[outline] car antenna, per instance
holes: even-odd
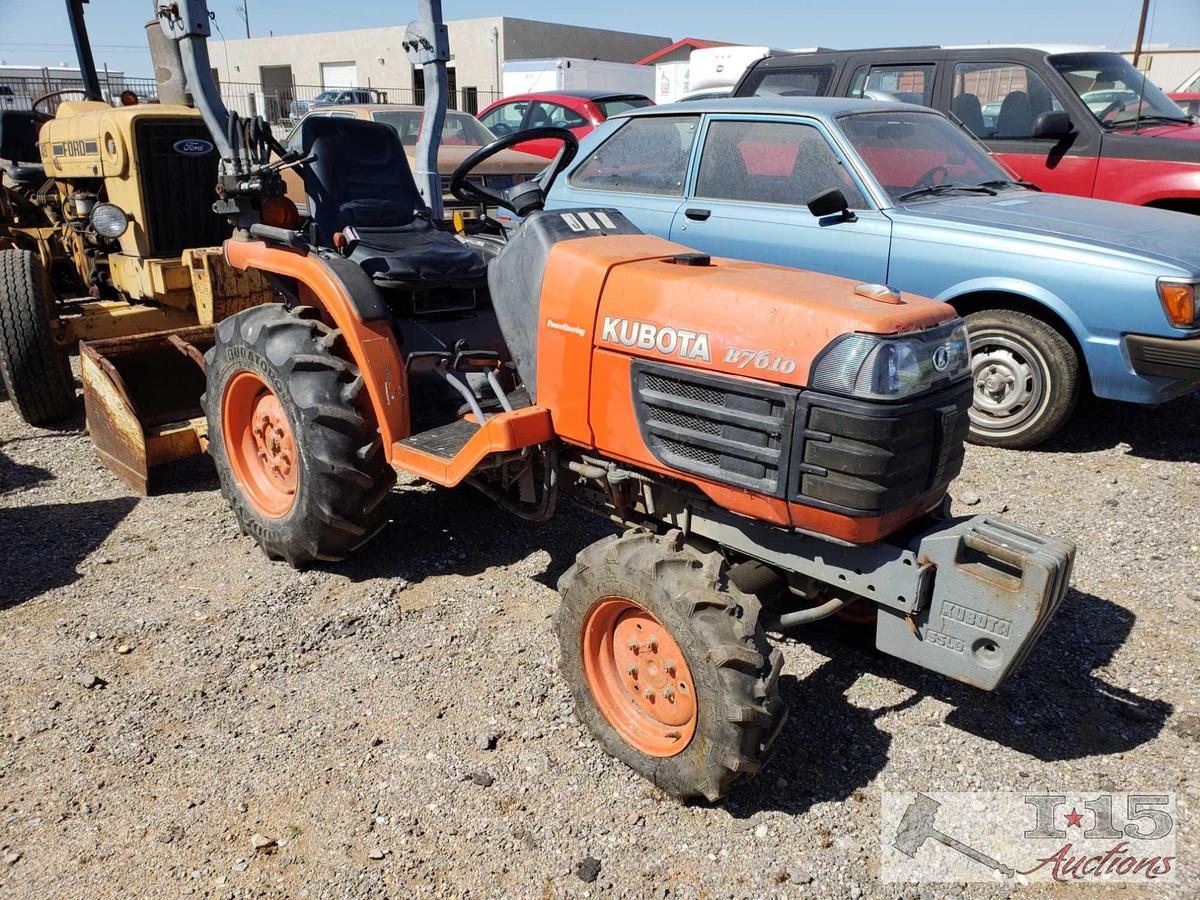
[[[1144,98],[1148,74],[1148,70],[1142,70],[1142,79],[1141,88],[1139,93],[1137,107],[1135,115],[1134,135],[1138,133],[1140,128],[1140,124],[1141,114],[1144,103]]]

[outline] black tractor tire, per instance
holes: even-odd
[[[52,295],[48,277],[38,259],[26,249],[0,250],[0,372],[8,398],[22,418],[31,425],[42,425],[70,417],[76,411],[76,391],[67,355],[55,344],[50,317]]]
[[[787,712],[777,687],[783,660],[780,650],[771,648],[759,620],[759,602],[729,582],[725,560],[717,553],[703,553],[680,542],[677,531],[662,537],[636,531],[603,539],[584,549],[558,583],[563,598],[555,620],[561,649],[560,669],[572,692],[577,717],[610,754],[678,800],[701,797],[713,802],[726,795],[738,779],[755,774],[766,763]],[[631,600],[654,616],[680,648],[690,671],[697,711],[695,730],[686,747],[672,756],[649,755],[622,738],[601,709],[588,683],[583,658],[583,628],[591,609],[610,596]]]
[[[364,383],[355,365],[335,354],[341,333],[319,321],[311,308],[264,304],[229,317],[217,325],[215,346],[206,354],[206,391],[201,400],[210,429],[208,451],[215,463],[223,492],[244,532],[252,536],[271,559],[283,559],[296,568],[315,561],[336,561],[344,558],[370,540],[385,523],[384,500],[394,482],[395,473],[385,460],[376,424],[367,418],[357,402]],[[222,407],[230,379],[242,371],[256,374],[278,398],[291,429],[298,458],[299,473],[292,506],[282,516],[266,516],[248,495],[231,466],[222,425]]]
[[[974,397],[968,441],[975,444],[1012,449],[1029,449],[1049,439],[1061,430],[1073,413],[1082,392],[1081,365],[1078,352],[1065,335],[1046,321],[1023,312],[1005,309],[986,309],[966,316],[971,345]],[[984,388],[993,375],[1003,384],[1006,377],[1029,401],[1023,405],[1018,405],[1012,414],[991,415],[984,406],[992,396]],[[1014,382],[1010,376],[1019,373]]]

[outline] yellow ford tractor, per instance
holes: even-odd
[[[128,93],[116,107],[102,101],[82,23],[81,0],[66,0],[84,75],[83,90],[58,92],[38,98],[33,109],[0,111],[0,371],[11,402],[26,421],[39,425],[69,416],[75,407],[75,388],[66,356],[82,340],[110,339],[210,324],[228,314],[272,297],[261,277],[237,272],[223,262],[219,245],[229,234],[229,225],[211,209],[219,159],[199,111],[183,103],[140,104]],[[53,100],[61,101],[53,114],[46,110]]]

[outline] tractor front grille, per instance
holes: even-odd
[[[858,401],[809,392],[801,394],[797,423],[790,499],[852,515],[880,515],[906,506],[949,484],[962,468],[972,393],[969,379],[918,400],[893,404]]]
[[[746,380],[708,374],[685,368],[637,361],[633,365],[634,393],[643,440],[658,460],[675,469],[777,496],[784,494],[795,405],[796,391]]]
[[[877,516],[901,509],[945,489],[962,469],[972,385],[968,379],[914,400],[891,403],[859,400],[635,359],[632,365],[634,403],[643,441],[656,459],[671,469],[857,518]]]
[[[218,174],[219,157],[215,149],[201,154],[180,152],[176,145],[187,138],[212,144],[207,129],[199,119],[153,119],[134,122],[136,163],[146,218],[145,224],[149,255],[153,257],[174,257],[187,248],[215,246],[223,242],[231,231],[224,219],[212,211]]]

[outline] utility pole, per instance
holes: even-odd
[[[251,37],[250,31],[248,9],[248,4],[249,0],[243,0],[239,5],[235,6],[235,10],[240,13],[244,21],[246,39]]]
[[[1143,0],[1136,40],[1133,52],[1132,64],[1136,69],[1142,50],[1145,33],[1145,28],[1150,4],[1150,0]]]

